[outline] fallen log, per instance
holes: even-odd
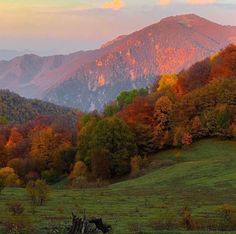
[[[104,223],[103,222],[101,218],[90,219],[90,220],[86,218],[86,216],[85,214],[83,218],[81,218],[72,213],[72,224],[69,230],[68,234],[86,234],[105,233],[109,233],[111,230],[111,226]]]

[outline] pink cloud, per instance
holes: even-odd
[[[171,0],[159,0],[159,4],[162,5],[169,5],[171,2]]]
[[[102,7],[105,9],[119,10],[120,9],[124,7],[125,5],[125,4],[123,0],[113,0],[109,2],[105,2]]]
[[[216,0],[189,0],[188,3],[193,4],[212,4],[216,2]]]

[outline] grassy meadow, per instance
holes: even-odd
[[[113,233],[121,234],[134,233],[138,226],[142,233],[191,233],[186,231],[158,231],[154,229],[152,224],[157,220],[166,217],[171,217],[180,218],[180,210],[185,206],[191,208],[193,217],[208,217],[215,218],[217,208],[224,203],[228,203],[236,206],[236,142],[208,139],[195,143],[190,147],[186,149],[176,149],[161,152],[154,156],[152,166],[145,175],[137,178],[128,180],[110,185],[104,188],[94,189],[69,189],[64,186],[59,184],[51,188],[51,192],[49,200],[44,206],[33,209],[27,196],[25,189],[17,188],[5,188],[0,196],[0,221],[9,216],[7,209],[6,203],[12,201],[18,201],[22,202],[25,208],[24,214],[31,220],[36,229],[34,233],[48,233],[47,228],[60,225],[64,223],[70,223],[71,216],[71,212],[82,214],[85,209],[87,216],[98,216],[103,218],[105,222],[112,225],[113,229]],[[205,232],[190,232],[193,233],[207,233]]]

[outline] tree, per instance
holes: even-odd
[[[1,125],[4,126],[8,124],[8,120],[3,116],[0,115],[0,127]]]
[[[142,88],[140,89],[136,89],[129,91],[125,91],[121,92],[117,98],[116,99],[119,109],[120,110],[122,109],[129,104],[131,104],[136,97],[141,96],[146,96],[148,94],[148,90],[147,88],[145,89],[146,88]]]
[[[93,139],[93,149],[100,148],[106,149],[109,153],[110,157],[111,173],[112,176],[120,176],[125,174],[129,172],[129,162],[130,158],[136,151],[136,146],[133,135],[127,125],[120,119],[116,117],[109,117],[111,118],[106,118],[98,122],[98,123],[95,129],[95,133]]]
[[[87,165],[87,166],[91,167],[92,150],[99,149],[103,149],[108,151],[110,156],[110,163],[111,175],[114,176],[123,175],[129,172],[129,160],[131,156],[136,153],[136,146],[133,135],[128,126],[120,119],[114,116],[115,117],[107,117],[101,120],[95,122],[93,121],[86,124],[82,129],[79,136],[78,154],[80,159],[84,161]]]
[[[21,182],[18,176],[17,174],[16,176],[14,169],[9,167],[5,167],[0,169],[0,179],[3,180],[3,181],[6,186],[15,187],[15,186],[17,187],[21,185]]]
[[[72,180],[76,178],[85,177],[87,175],[87,171],[88,171],[87,167],[83,161],[77,161],[74,166],[72,171],[70,175],[70,179],[72,179]]]
[[[184,132],[182,136],[182,137],[181,141],[182,145],[187,146],[192,144],[192,135],[188,132]]]
[[[5,183],[4,183],[3,179],[0,179],[0,195],[1,193],[5,187]]]
[[[203,134],[203,126],[201,120],[199,116],[195,116],[192,120],[191,127],[191,132],[193,136],[193,137],[198,138],[202,136]]]
[[[97,179],[105,180],[110,178],[110,162],[109,151],[105,149],[101,149],[97,148],[99,149],[94,149],[92,152],[91,164],[92,172],[93,177]]]
[[[153,134],[154,136],[154,141],[157,148],[158,149],[162,149],[165,145],[169,143],[169,136],[171,128],[171,117],[173,109],[173,104],[171,100],[166,96],[162,96],[157,100],[155,104],[154,115],[154,119],[155,121]]]
[[[113,116],[117,113],[118,113],[119,109],[119,108],[116,102],[113,102],[113,103],[106,105],[104,109],[103,113],[106,117]]]
[[[75,160],[76,154],[76,148],[72,147],[70,147],[57,151],[53,156],[53,165],[52,165],[55,171],[60,174],[67,173],[69,173],[73,164]]]
[[[29,181],[26,187],[27,192],[33,204],[42,206],[45,203],[49,196],[49,191],[50,193],[49,187],[46,183],[45,181],[39,179],[35,181]]]
[[[87,177],[88,169],[86,165],[83,161],[77,161],[75,164],[73,169],[69,177],[70,181],[71,179],[72,184],[74,187],[78,187],[82,188],[87,186]]]
[[[54,154],[62,147],[59,136],[54,132],[52,128],[48,127],[37,127],[31,131],[30,135],[32,142],[30,153],[31,156],[35,161],[37,165],[37,169],[41,170],[49,168],[50,163],[52,163]]]
[[[176,85],[178,78],[179,77],[175,74],[165,74],[167,75],[162,75],[158,83],[158,86],[157,91],[163,91],[161,92],[165,91],[165,92],[171,89]]]
[[[131,158],[130,164],[131,168],[131,174],[134,175],[136,174],[142,169],[143,165],[143,161],[141,156],[139,155],[135,155],[135,156]]]
[[[7,164],[7,167],[13,168],[16,174],[22,177],[26,174],[26,160],[25,160],[21,158],[14,158],[10,160],[9,160]]]

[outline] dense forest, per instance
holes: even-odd
[[[76,111],[66,107],[57,106],[57,105],[42,101],[35,99],[28,99],[21,97],[18,95],[7,90],[0,90],[0,115],[5,117],[6,120],[11,123],[24,123],[31,120],[43,115],[58,116],[66,116],[71,117],[72,122],[76,117]]]
[[[94,181],[108,181],[139,171],[149,163],[149,155],[164,149],[176,147],[187,147],[195,140],[207,137],[217,137],[231,139],[236,138],[236,46],[231,45],[218,54],[195,64],[189,69],[173,75],[164,75],[156,83],[149,92],[145,89],[121,93],[114,102],[106,106],[103,113],[94,112],[89,114],[78,113],[76,126],[71,124],[65,116],[56,118],[44,115],[40,117],[38,113],[50,114],[67,113],[68,110],[31,101],[27,103],[25,99],[16,103],[15,96],[5,91],[1,94],[1,112],[5,118],[1,119],[0,146],[0,177],[7,186],[24,186],[31,180],[41,178],[52,184],[63,178],[67,178],[70,185],[81,186]],[[14,120],[25,123],[17,124],[7,124],[6,119],[10,121]],[[6,98],[11,105],[4,105]],[[37,107],[37,115],[33,107]],[[34,120],[26,121],[33,117]]]

